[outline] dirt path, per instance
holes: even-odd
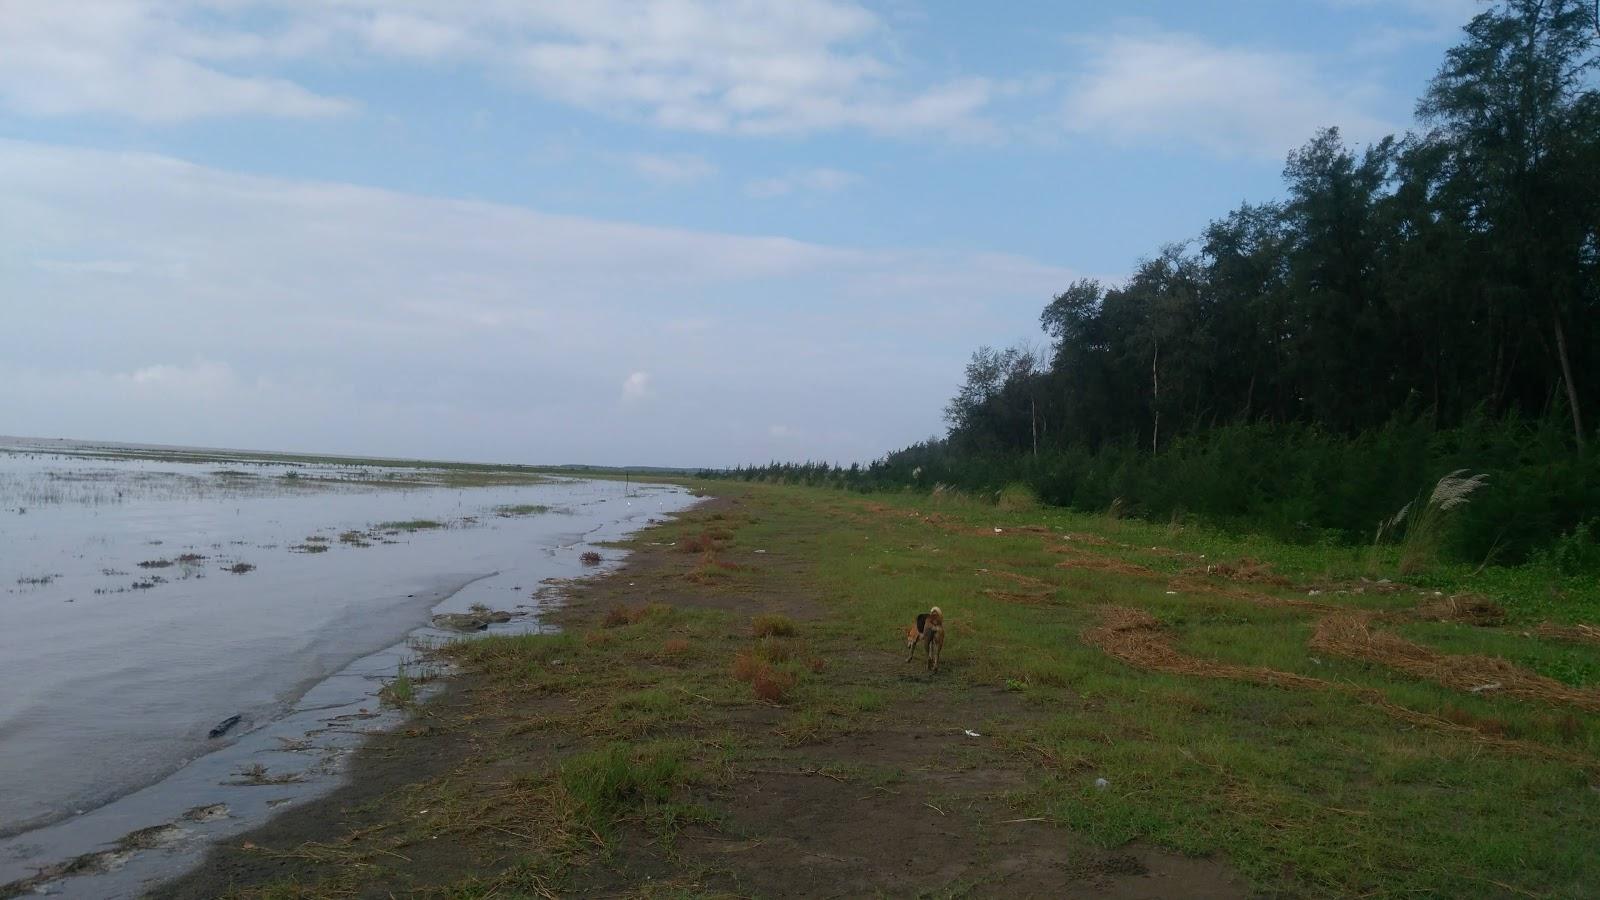
[[[757,518],[735,499],[704,502],[680,521],[639,535],[624,569],[572,587],[555,620],[574,640],[530,663],[507,659],[458,676],[400,731],[373,739],[356,756],[348,786],[216,848],[197,871],[152,893],[162,898],[462,896],[789,896],[1242,897],[1247,890],[1219,861],[1187,858],[1139,845],[1106,850],[1016,809],[1014,796],[1039,758],[1019,749],[1037,713],[1008,693],[909,665],[891,639],[866,647],[829,624],[800,533],[757,551],[681,552],[688,535],[734,531]],[[653,800],[631,793],[606,826],[583,825],[583,802],[566,813],[576,758],[597,748],[645,745],[678,747],[695,774]],[[750,622],[765,612],[797,623],[782,652],[815,660],[816,671],[782,704],[762,703],[728,675],[730,659],[753,645],[774,653],[772,639],[752,643]]]

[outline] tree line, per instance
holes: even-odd
[[[946,411],[948,435],[827,477],[857,486],[940,481],[974,489],[1020,480],[1051,501],[1086,507],[1115,495],[1151,514],[1186,511],[1227,516],[1287,517],[1312,530],[1333,528],[1353,538],[1447,464],[1492,469],[1516,504],[1462,545],[1465,552],[1524,554],[1600,512],[1600,484],[1592,445],[1600,412],[1600,27],[1594,7],[1579,0],[1503,0],[1474,17],[1415,107],[1420,130],[1356,148],[1330,127],[1287,156],[1282,200],[1245,204],[1210,223],[1196,239],[1162,247],[1119,285],[1079,279],[1051,300],[1040,315],[1048,345],[978,349]]]

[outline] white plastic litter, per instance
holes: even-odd
[[[1110,781],[1102,777],[1096,779],[1094,783],[1095,788],[1102,791],[1108,789],[1110,785]]]
[[[967,736],[976,738],[982,736],[977,732],[966,728],[965,733]]]

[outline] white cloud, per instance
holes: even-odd
[[[1473,17],[1486,8],[1482,0],[1326,0],[1334,7],[1351,11],[1365,17],[1371,17],[1374,11],[1381,11],[1392,19],[1375,25],[1351,47],[1353,52],[1367,54],[1390,54],[1414,49],[1419,45],[1449,43]]]
[[[996,130],[982,115],[999,88],[982,78],[913,84],[893,61],[898,53],[886,22],[855,0],[585,0],[537,0],[464,3],[459,0],[343,0],[337,3],[261,0],[0,0],[0,104],[29,115],[108,114],[161,122],[224,115],[312,116],[340,113],[351,105],[295,82],[293,63],[337,58],[344,66],[391,60],[412,64],[443,62],[478,68],[493,77],[552,99],[607,115],[650,122],[669,129],[719,133],[794,134],[853,128],[883,134],[944,133],[963,138],[991,136]]]
[[[1066,127],[1071,131],[1128,143],[1153,142],[1197,146],[1222,155],[1281,159],[1286,151],[1309,140],[1318,128],[1335,125],[1356,140],[1372,139],[1394,130],[1394,126],[1366,112],[1377,98],[1377,90],[1369,85],[1339,81],[1320,69],[1309,57],[1285,52],[1218,45],[1192,35],[1166,32],[1142,32],[1080,39],[1074,43],[1085,53],[1083,74],[1069,86],[1063,112]]]
[[[620,160],[635,172],[645,178],[664,184],[685,184],[704,180],[716,174],[717,168],[713,163],[701,156],[693,154],[666,155],[641,153],[623,155]]]
[[[762,199],[779,197],[798,192],[805,193],[835,193],[861,182],[860,175],[831,168],[814,168],[789,173],[779,176],[753,180],[747,183],[745,190],[748,195]]]
[[[1034,332],[1039,308],[1075,274],[1031,259],[937,249],[863,250],[786,239],[660,228],[356,187],[240,175],[157,156],[0,141],[0,403],[8,430],[31,434],[482,459],[728,464],[769,458],[775,412],[781,410],[792,452],[833,460],[867,459],[933,432],[973,344]]]
[[[244,34],[212,37],[184,23],[181,11],[171,15],[159,4],[135,0],[84,0],[72,3],[0,0],[0,104],[28,115],[112,114],[161,123],[217,115],[330,116],[350,109],[348,101],[320,95],[286,79],[262,75],[232,74],[209,65],[210,59],[247,53],[260,56],[270,48]]]
[[[634,371],[623,381],[622,392],[624,399],[635,400],[642,399],[649,395],[651,382],[649,374],[643,371]]]

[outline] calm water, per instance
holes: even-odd
[[[145,853],[108,853],[96,867],[102,876],[57,881],[54,890],[84,896],[116,896],[191,859],[205,840],[255,823],[271,810],[326,788],[361,730],[381,725],[374,693],[408,656],[402,642],[426,630],[431,614],[482,605],[522,615],[503,629],[535,628],[536,591],[545,579],[578,575],[582,551],[688,506],[692,498],[676,488],[561,479],[539,484],[464,488],[441,487],[430,470],[364,470],[359,467],[109,459],[0,443],[0,835],[0,884],[81,853],[104,850],[132,830],[163,825]],[[383,524],[428,519],[446,526],[412,531]],[[208,738],[210,729],[234,714],[242,720],[220,739]],[[549,507],[531,513],[510,506]]]

